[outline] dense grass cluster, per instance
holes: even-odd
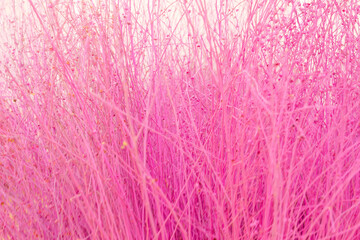
[[[241,1],[219,0],[177,0],[171,1],[141,0],[6,0],[6,7],[0,10],[0,86],[0,239],[345,239],[360,239],[360,56],[359,22],[360,4],[354,0],[305,1],[287,0],[249,0]]]

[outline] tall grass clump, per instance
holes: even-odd
[[[305,1],[287,0],[177,0],[171,1],[101,0],[2,0],[5,4],[0,11],[0,239],[345,239],[360,239],[360,54],[359,22],[360,4],[354,0]]]

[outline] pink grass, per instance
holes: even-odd
[[[357,1],[307,1],[303,3],[287,0],[229,1],[225,0],[143,1],[6,0],[5,8],[1,9],[0,62],[0,239],[345,239],[360,239],[360,103],[359,20],[360,6]]]

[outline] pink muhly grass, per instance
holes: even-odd
[[[6,8],[1,9],[0,72],[0,239],[360,239],[360,102],[359,21],[360,5],[355,1],[307,1],[303,3],[294,0],[218,1],[142,1],[6,0]]]

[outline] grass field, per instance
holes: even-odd
[[[265,239],[360,239],[360,99],[359,22],[360,4],[354,0],[341,1],[251,0],[180,0],[168,1],[146,0],[7,0],[0,12],[0,153],[0,239]]]

